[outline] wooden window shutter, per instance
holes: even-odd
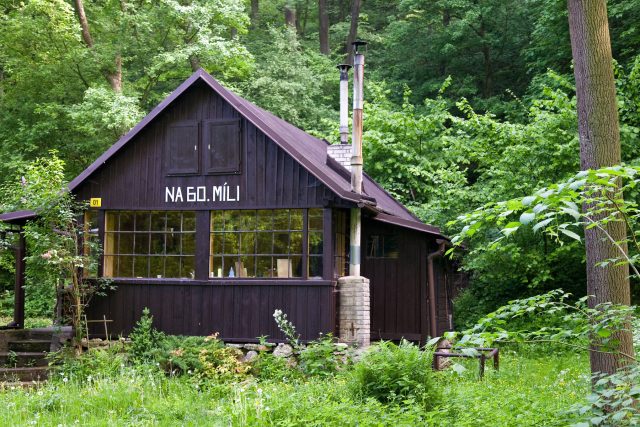
[[[203,122],[203,147],[205,155],[204,163],[205,173],[210,174],[235,174],[240,173],[241,161],[241,142],[240,119],[233,119],[231,120],[209,120]]]
[[[169,126],[167,130],[167,137],[165,155],[165,162],[167,174],[173,175],[190,174],[196,174],[200,172],[199,161],[200,146],[199,142],[198,121],[180,121]]]

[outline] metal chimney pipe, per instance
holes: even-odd
[[[349,64],[341,64],[336,67],[340,70],[340,138],[341,144],[348,144],[349,141],[348,130],[348,72],[351,67]]]
[[[364,54],[358,50],[360,47],[364,47],[367,43],[363,41],[357,41],[353,43],[354,53],[354,84],[353,107],[352,144],[351,173],[351,181],[352,191],[358,194],[362,194],[363,169],[362,146],[363,122],[363,86],[364,60]],[[351,208],[350,247],[350,265],[349,274],[352,276],[360,276],[361,252],[361,208]]]
[[[351,177],[352,191],[359,194],[362,194],[362,169],[363,161],[362,157],[363,109],[363,88],[364,54],[358,50],[360,46],[366,46],[367,43],[363,41],[357,41],[353,43],[354,53],[354,83],[353,106],[352,143],[352,153],[351,164],[352,172]]]

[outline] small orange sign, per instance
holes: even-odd
[[[90,201],[90,207],[93,208],[100,208],[101,206],[101,198],[91,198]]]

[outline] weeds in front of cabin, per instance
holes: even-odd
[[[388,342],[376,343],[355,362],[336,349],[333,337],[326,336],[296,352],[296,363],[267,351],[266,340],[262,340],[256,357],[250,363],[240,358],[236,348],[226,346],[216,337],[182,337],[155,335],[150,314],[146,313],[133,334],[134,342],[129,345],[119,343],[107,349],[94,349],[79,357],[66,358],[52,375],[52,380],[37,389],[29,390],[16,389],[0,392],[0,425],[52,425],[76,423],[82,425],[204,425],[214,423],[225,425],[446,425],[554,426],[567,425],[584,417],[566,411],[573,405],[585,405],[590,384],[587,356],[550,348],[503,348],[501,371],[488,370],[484,380],[478,380],[474,361],[460,362],[470,368],[458,373],[454,371],[431,372],[431,354],[406,341],[398,345]],[[140,354],[143,342],[156,344]]]

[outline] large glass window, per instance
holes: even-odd
[[[111,211],[106,213],[105,218],[104,268],[102,273],[106,277],[167,278],[195,278],[195,212],[171,211]]]
[[[211,212],[210,263],[210,277],[294,278],[299,277],[322,277],[322,209],[279,209],[277,210],[231,210]],[[308,239],[305,246],[305,235]],[[306,264],[307,272],[303,271]]]

